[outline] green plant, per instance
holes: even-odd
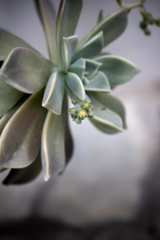
[[[104,19],[102,12],[100,12],[97,25],[85,38],[78,42],[78,37],[74,34],[82,7],[83,0],[62,0],[59,9],[57,20],[54,19],[54,12],[52,12],[52,6],[48,0],[39,0],[35,1],[38,12],[45,31],[50,60],[45,59],[42,55],[22,40],[15,36],[3,30],[0,30],[0,60],[3,64],[0,70],[0,118],[0,131],[1,135],[0,140],[0,171],[11,169],[10,173],[4,181],[5,184],[18,184],[25,183],[32,180],[38,175],[41,170],[41,160],[45,180],[47,181],[52,175],[61,173],[65,165],[71,157],[73,149],[73,143],[68,124],[68,95],[74,107],[69,110],[70,115],[75,122],[79,124],[87,117],[94,126],[103,132],[111,134],[113,133],[122,132],[125,125],[125,111],[121,102],[110,94],[113,87],[129,81],[141,71],[132,63],[123,58],[113,55],[103,53],[102,49],[121,35],[124,31],[127,25],[127,18],[130,8],[126,7]]]

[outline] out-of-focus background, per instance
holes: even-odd
[[[0,186],[0,226],[6,223],[10,223],[28,218],[33,215],[43,219],[48,219],[51,221],[57,219],[77,228],[94,224],[95,227],[101,223],[122,222],[128,223],[136,220],[148,229],[146,233],[147,238],[133,238],[136,239],[152,239],[150,233],[160,234],[160,123],[160,28],[151,25],[152,36],[145,36],[138,26],[141,19],[138,9],[133,9],[129,15],[129,21],[127,29],[120,38],[108,46],[105,50],[114,54],[128,59],[136,64],[142,71],[135,79],[125,84],[118,87],[113,91],[113,95],[119,98],[124,104],[126,108],[127,120],[127,129],[122,133],[115,135],[107,135],[100,132],[86,119],[80,127],[70,120],[70,123],[75,145],[74,153],[71,161],[67,167],[63,175],[54,177],[48,182],[44,182],[42,174],[33,182],[27,185],[19,186]],[[0,0],[0,27],[18,36],[27,42],[48,58],[47,49],[43,30],[41,24],[37,15],[33,0]],[[76,32],[80,39],[84,37],[96,24],[99,11],[103,9],[105,17],[110,14],[119,9],[116,0],[84,0],[83,8],[78,26]],[[160,0],[146,0],[146,7],[156,18],[160,18]],[[52,0],[57,11],[60,0]],[[8,172],[0,173],[0,182],[4,179]],[[68,240],[77,238],[66,237],[58,238],[54,237],[53,239],[64,239]],[[126,239],[123,238],[105,238],[105,233],[103,238],[92,238],[95,239]],[[134,3],[134,0],[125,0],[126,4]],[[132,238],[125,238],[129,240]]]

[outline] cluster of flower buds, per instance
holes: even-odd
[[[93,109],[93,105],[90,105],[88,102],[84,101],[86,102],[82,102],[79,104],[75,104],[75,107],[74,108],[70,108],[69,110],[71,118],[72,116],[73,122],[74,120],[77,124],[81,124],[82,123],[82,119],[83,120],[87,117],[93,118],[93,116],[94,116],[92,111]]]
[[[150,14],[152,13],[147,12],[144,8],[140,8],[140,12],[143,18],[144,19],[140,22],[140,26],[143,31],[144,31],[145,35],[150,35],[151,33],[149,29],[148,28],[149,23],[151,25],[155,24],[156,25],[159,27],[160,27],[160,19],[154,19],[152,15]]]

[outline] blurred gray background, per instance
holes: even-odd
[[[159,157],[160,139],[160,96],[160,28],[151,25],[152,36],[145,36],[139,27],[139,22],[142,20],[137,8],[129,14],[129,21],[127,29],[123,35],[117,40],[106,48],[107,51],[119,56],[124,57],[136,64],[142,71],[134,80],[118,87],[113,91],[113,95],[122,100],[126,108],[128,129],[122,133],[115,135],[107,135],[100,132],[86,119],[80,127],[70,120],[70,124],[75,144],[74,154],[71,161],[62,176],[53,177],[50,181],[45,183],[41,174],[34,182],[27,185],[19,186],[0,186],[0,221],[19,219],[35,214],[52,219],[56,218],[75,225],[82,225],[89,223],[116,220],[131,220],[136,216],[154,219],[160,223],[160,161]],[[30,44],[48,58],[47,50],[43,30],[37,15],[33,0],[0,0],[0,27],[20,37]],[[119,9],[115,0],[84,0],[84,4],[79,23],[76,32],[80,39],[83,37],[95,26],[99,12],[102,8],[105,16]],[[154,17],[160,18],[160,0],[147,0],[146,7],[152,13]],[[4,179],[8,172],[0,173],[0,182]],[[52,0],[58,11],[59,0]],[[126,0],[126,5],[136,1]]]

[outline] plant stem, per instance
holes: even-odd
[[[143,6],[143,3],[142,2],[138,2],[127,6],[128,9],[130,10],[134,8],[141,7]]]

